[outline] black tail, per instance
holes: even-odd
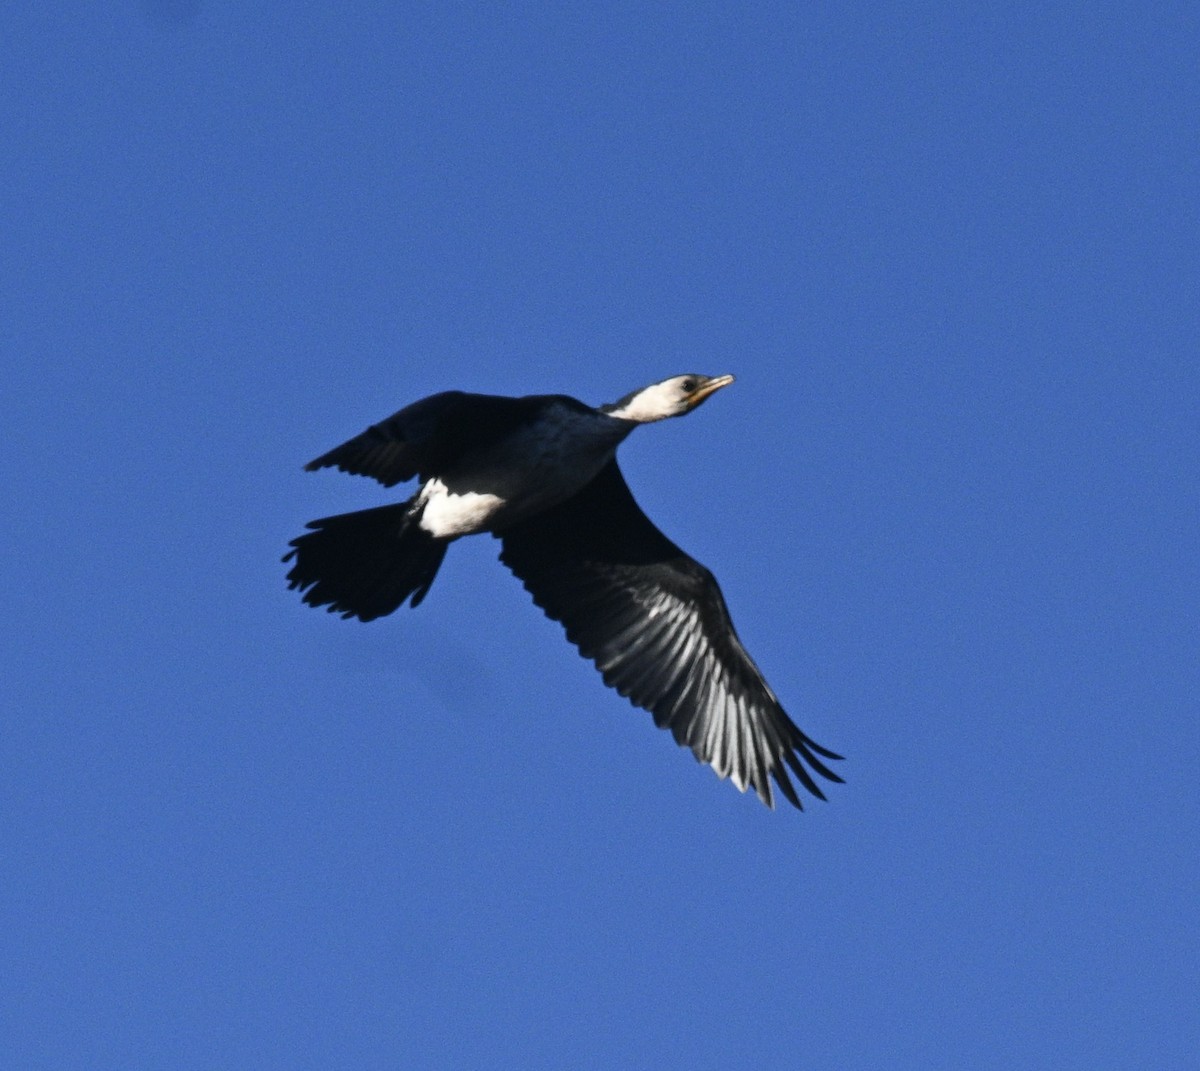
[[[288,575],[289,587],[303,591],[305,602],[315,607],[326,605],[330,611],[367,621],[392,613],[411,596],[411,606],[416,607],[428,592],[445,554],[449,541],[435,538],[419,526],[420,509],[413,510],[411,501],[323,518],[309,523],[309,532],[291,541],[293,549],[282,560],[296,560]]]

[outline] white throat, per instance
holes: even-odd
[[[622,402],[618,407],[606,410],[607,414],[612,417],[638,423],[648,423],[668,418],[679,413],[678,392],[672,385],[661,383],[646,387]]]

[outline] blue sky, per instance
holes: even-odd
[[[0,1065],[39,1069],[511,1067],[1184,1068],[1200,1048],[1197,548],[1200,295],[1199,18],[1191,4],[841,5],[234,4],[203,0],[146,0],[80,8],[9,3],[0,15],[3,370],[3,744],[0,748]],[[739,382],[689,418],[642,430],[621,451],[629,484],[655,522],[717,574],[744,640],[799,725],[848,758],[826,804],[772,813],[716,778],[601,682],[499,564],[490,538],[457,544],[422,607],[365,626],[309,610],[284,585],[280,553],[308,519],[398,498],[340,473],[303,474],[301,464],[409,401],[448,387],[508,394],[564,392],[596,404],[680,371],[735,372]]]

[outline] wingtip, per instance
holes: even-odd
[[[845,761],[845,757],[826,748],[805,737],[807,746],[818,753],[823,757],[837,761]]]
[[[782,794],[796,810],[804,811],[803,803],[787,775],[786,767],[781,766],[771,772],[777,786]],[[771,809],[775,810],[772,804]]]

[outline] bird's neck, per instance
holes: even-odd
[[[630,430],[637,425],[665,419],[668,415],[644,389],[630,393],[616,402],[599,407],[599,411],[612,418],[630,424]]]

